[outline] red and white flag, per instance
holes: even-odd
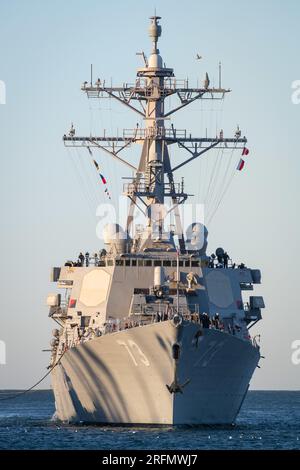
[[[239,171],[241,171],[244,167],[245,161],[242,159],[241,158],[238,164],[237,169]]]

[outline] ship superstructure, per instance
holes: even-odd
[[[82,89],[88,97],[96,100],[108,95],[143,117],[145,127],[124,131],[123,136],[77,136],[72,129],[63,139],[66,146],[87,147],[90,153],[97,148],[131,168],[135,176],[124,185],[124,193],[131,201],[125,228],[116,223],[107,225],[104,231],[104,249],[92,259],[82,257],[79,261],[52,270],[52,279],[65,294],[49,294],[50,315],[60,326],[53,331],[51,364],[57,418],[69,422],[83,422],[147,424],[222,424],[234,422],[247,391],[251,377],[260,359],[260,347],[248,331],[261,317],[262,297],[250,296],[246,305],[242,294],[261,281],[260,270],[230,264],[223,249],[217,249],[215,258],[206,255],[208,229],[195,220],[184,234],[178,209],[188,198],[183,181],[175,180],[179,169],[215,148],[245,148],[247,140],[238,130],[234,138],[225,138],[222,131],[215,137],[195,137],[169,124],[171,115],[197,100],[223,99],[229,89],[211,87],[207,74],[202,88],[189,88],[187,81],[176,80],[173,69],[166,67],[158,49],[158,40],[161,34],[160,17],[152,16],[149,31],[153,50],[148,58],[143,54],[144,66],[138,69],[135,84],[112,87],[99,80],[83,84]],[[143,145],[140,160],[136,167],[122,157],[122,151],[137,143]],[[174,144],[190,154],[186,160],[173,166],[168,149]],[[133,226],[135,209],[143,211],[147,225],[142,229]],[[175,225],[171,230],[166,224],[166,199],[171,201],[170,210],[174,213]],[[180,100],[175,108],[165,111],[165,100],[174,95]]]

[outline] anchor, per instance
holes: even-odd
[[[180,356],[181,348],[180,344],[176,343],[172,345],[172,352],[173,358],[175,361],[175,369],[174,374],[175,372],[174,380],[171,385],[166,385],[167,388],[170,393],[179,393],[183,394],[183,390],[185,386],[186,386],[190,383],[190,379],[188,379],[182,384],[181,385],[178,381],[177,374],[177,369],[179,361]]]
[[[171,385],[167,385],[166,383],[166,386],[168,390],[171,394],[174,393],[179,393],[183,394],[183,389],[190,383],[191,379],[188,379],[182,384],[179,383],[176,376],[175,377],[175,378]]]

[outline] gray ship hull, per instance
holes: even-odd
[[[247,392],[250,380],[259,360],[259,350],[250,343],[218,330],[201,330],[198,324],[187,322],[176,328],[170,320],[106,335],[79,345],[67,351],[52,372],[52,383],[55,396],[57,419],[73,423],[80,422],[123,424],[197,425],[202,424],[232,424],[235,420]],[[180,357],[175,361],[172,346],[176,343],[180,344]],[[177,393],[169,393],[173,383],[177,388]]]

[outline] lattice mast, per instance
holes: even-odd
[[[137,77],[134,85],[124,84],[120,87],[107,86],[105,82],[99,79],[93,84],[92,77],[90,83],[84,82],[82,89],[89,98],[101,98],[109,96],[120,102],[143,117],[145,124],[143,128],[125,129],[122,136],[102,136],[76,137],[73,129],[63,139],[66,146],[93,147],[99,148],[129,167],[136,172],[132,182],[124,185],[124,193],[132,200],[127,221],[127,231],[129,232],[133,219],[134,206],[141,202],[145,207],[145,214],[148,218],[148,229],[151,230],[151,220],[149,212],[153,205],[163,205],[166,197],[172,198],[177,231],[181,252],[185,251],[183,238],[178,211],[178,205],[184,202],[188,196],[184,191],[183,181],[175,184],[173,175],[175,171],[214,148],[243,148],[247,141],[238,128],[233,138],[225,138],[222,130],[216,137],[194,137],[185,130],[178,130],[173,127],[166,127],[165,122],[169,120],[172,114],[200,99],[221,100],[230,90],[221,87],[221,79],[218,88],[210,87],[210,81],[207,73],[202,88],[189,88],[187,79],[179,81],[175,78],[173,69],[166,67],[158,49],[158,40],[161,35],[160,17],[155,15],[150,18],[149,35],[152,41],[152,50],[148,60],[144,53],[140,53],[144,60],[144,67],[137,69]],[[142,143],[142,150],[139,165],[136,167],[121,157],[120,153],[134,143]],[[189,158],[172,168],[169,156],[168,145],[176,144],[190,154]],[[179,100],[178,106],[165,113],[165,99],[175,94]],[[163,214],[158,221],[159,233],[163,233]]]

